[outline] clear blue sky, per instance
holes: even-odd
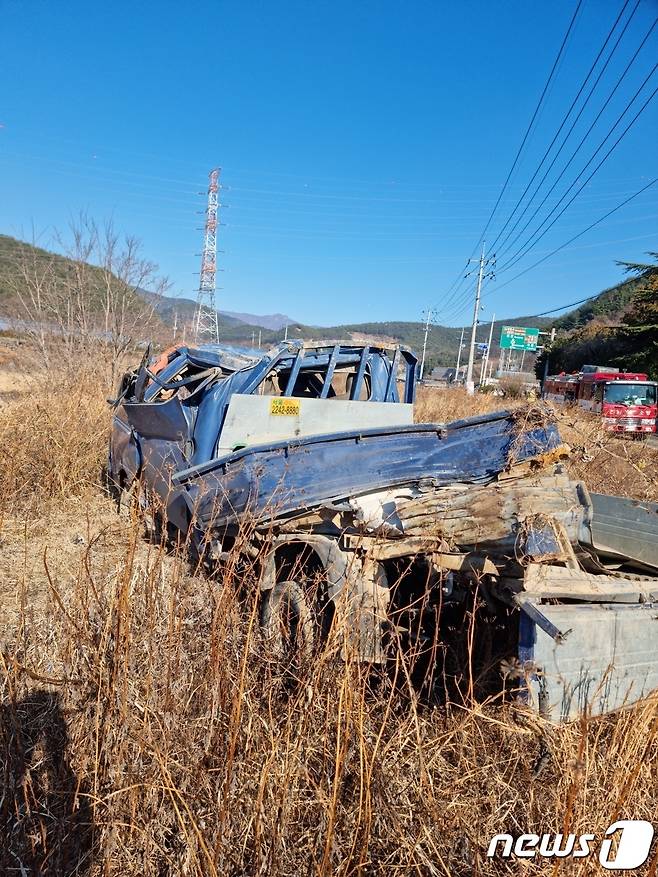
[[[392,319],[415,320],[426,305],[438,305],[438,321],[458,326],[470,318],[470,291],[445,299],[476,244],[503,184],[576,7],[576,1],[474,0],[443,2],[261,2],[55,3],[2,0],[0,7],[0,232],[29,237],[33,224],[44,240],[83,208],[100,220],[112,216],[123,230],[141,237],[146,255],[158,263],[178,295],[193,296],[201,242],[200,221],[208,169],[221,164],[226,207],[222,212],[220,306],[259,314],[283,311],[299,321],[322,324]],[[621,279],[614,259],[636,260],[658,245],[658,184],[569,247],[507,286],[504,282],[588,225],[658,175],[658,96],[648,107],[573,205],[526,258],[505,272],[500,256],[497,280],[486,285],[484,319],[546,310],[588,296]],[[623,4],[620,0],[584,0],[564,57],[488,237],[491,242],[531,176]],[[657,15],[656,0],[642,0],[548,183],[589,126]],[[547,205],[552,206],[589,158],[653,66],[658,52],[657,26]],[[616,130],[619,134],[655,87],[655,74]]]

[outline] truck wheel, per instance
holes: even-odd
[[[269,655],[289,667],[297,667],[312,657],[316,644],[316,627],[311,609],[303,589],[297,581],[284,581],[276,584],[263,594],[260,616],[261,631]]]

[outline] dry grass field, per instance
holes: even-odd
[[[0,875],[281,875],[476,875],[553,873],[558,866],[578,875],[601,873],[595,857],[560,863],[486,859],[490,837],[501,832],[601,832],[617,818],[655,819],[658,808],[658,698],[618,715],[551,728],[511,707],[469,703],[430,708],[405,683],[405,666],[399,664],[399,684],[372,680],[363,668],[320,657],[293,686],[262,658],[249,573],[228,572],[221,581],[194,574],[185,557],[146,540],[139,519],[119,517],[100,485],[109,421],[103,363],[68,363],[24,385],[28,351],[6,351],[0,365],[0,565]],[[570,471],[593,489],[656,500],[658,452],[602,434],[595,422],[570,411],[558,414],[565,440],[573,447]],[[500,400],[438,391],[423,393],[417,409],[420,419],[446,420],[500,407]],[[656,852],[643,873],[655,873]]]

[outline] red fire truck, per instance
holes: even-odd
[[[556,402],[577,404],[581,407],[601,416],[604,429],[615,432],[632,433],[655,433],[658,414],[658,382],[649,381],[646,374],[625,372],[606,366],[585,365],[581,372],[572,374],[561,373],[546,378],[543,388],[543,397]]]

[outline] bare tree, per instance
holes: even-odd
[[[75,268],[68,296],[74,305],[79,331],[85,336],[92,334],[96,342],[105,346],[111,354],[111,381],[115,380],[117,363],[133,344],[148,337],[157,322],[154,302],[169,289],[168,280],[158,277],[158,265],[142,257],[140,240],[132,236],[120,236],[111,220],[100,226],[85,214],[81,214],[77,221],[70,225],[70,244],[66,253]]]
[[[129,348],[140,340],[146,340],[158,324],[154,302],[170,288],[168,281],[158,276],[158,265],[142,257],[140,242],[135,237],[118,234],[111,220],[99,226],[94,219],[83,213],[70,223],[67,235],[55,233],[55,244],[61,255],[24,245],[18,246],[15,269],[11,275],[11,284],[22,313],[24,330],[38,345],[45,362],[49,362],[51,345],[54,340],[70,354],[84,351],[107,352],[110,364],[110,380],[114,383],[118,363]]]
[[[8,287],[18,303],[20,312],[20,326],[24,333],[33,340],[40,351],[44,362],[49,364],[49,349],[48,340],[50,333],[49,324],[53,318],[52,301],[52,291],[54,286],[53,265],[53,258],[50,253],[38,247],[36,236],[33,228],[31,247],[19,242],[10,264],[6,280]]]

